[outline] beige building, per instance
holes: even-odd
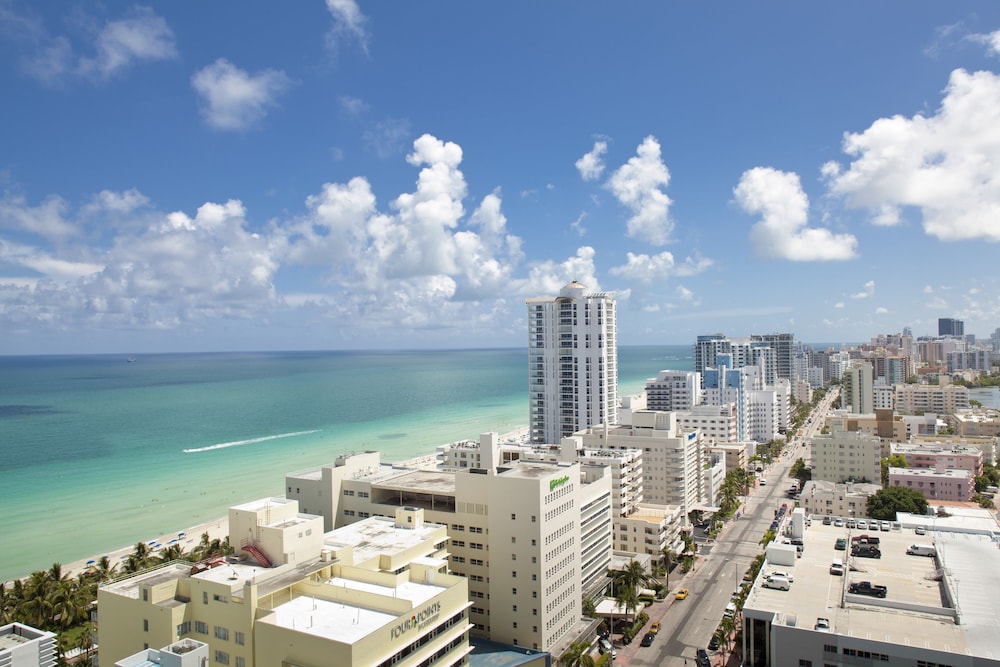
[[[681,507],[640,504],[629,516],[616,520],[614,530],[614,548],[616,552],[622,552],[648,555],[654,562],[663,559],[665,549],[679,554],[683,549],[683,543],[680,538],[680,529],[683,524]]]
[[[845,432],[841,431],[813,438],[811,444],[812,479],[841,483],[851,481],[875,483],[881,481],[881,471],[882,441],[877,437],[859,432]]]
[[[747,454],[748,448],[747,443],[719,443],[706,445],[704,450],[710,455],[715,455],[720,457],[724,462],[726,473],[736,470],[746,470],[748,465],[749,459]]]
[[[323,534],[321,517],[299,513],[297,501],[269,498],[230,508],[230,543],[241,547],[236,556],[196,564],[175,562],[100,585],[99,660],[110,665],[149,646],[167,646],[190,638],[209,645],[209,664],[237,667],[287,665],[465,665],[469,651],[468,581],[448,572],[446,527],[426,523],[420,508],[398,508],[395,519],[373,518],[346,529]]]
[[[957,433],[962,436],[978,436],[995,437],[1000,436],[1000,411],[994,410],[975,409],[954,413],[950,419]]]
[[[966,410],[970,409],[968,388],[960,385],[946,384],[947,380],[942,377],[942,385],[899,384],[895,386],[894,410],[899,414],[920,414],[924,413],[945,414],[951,414],[961,410]]]
[[[676,412],[677,427],[683,432],[698,431],[703,443],[733,443],[738,442],[737,427],[738,421],[736,403],[727,403],[722,405],[698,405],[689,410]]]
[[[970,470],[946,468],[943,461],[939,461],[935,468],[901,468],[889,467],[889,475],[888,486],[899,486],[918,491],[931,503],[938,501],[964,502],[970,500],[975,492],[973,475]]]
[[[819,480],[810,480],[805,483],[799,495],[798,502],[808,516],[830,516],[846,518],[867,518],[867,498],[882,489],[881,484],[865,483],[837,483]]]
[[[620,426],[596,426],[574,434],[581,437],[585,447],[597,449],[625,450],[638,449],[643,453],[643,492],[644,502],[657,505],[680,506],[685,517],[704,502],[705,497],[702,467],[705,462],[700,435],[697,430],[684,430],[678,424],[677,413],[645,410],[620,410]]]
[[[429,520],[448,526],[451,569],[468,580],[473,632],[499,642],[545,651],[559,644],[576,624],[584,592],[603,585],[612,550],[612,473],[608,466],[592,462],[503,460],[497,433],[481,435],[478,467],[460,470],[389,464],[367,471],[371,458],[361,454],[358,466],[350,455],[339,460],[345,468],[359,472],[339,475],[340,488],[327,493],[328,504],[340,506],[337,525],[346,525],[364,516],[391,515],[400,507],[421,507]],[[286,479],[286,487],[307,497],[317,497],[316,488],[333,475],[298,473]]]

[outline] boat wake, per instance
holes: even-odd
[[[320,431],[318,430],[311,430],[274,435],[216,444],[204,447],[183,449],[182,453],[196,453],[221,449],[252,444],[286,438],[312,434]]]

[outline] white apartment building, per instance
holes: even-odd
[[[681,508],[677,506],[666,506],[641,504],[628,516],[615,522],[614,537],[615,551],[649,555],[653,561],[659,561],[664,557],[665,549],[679,554],[685,546],[680,537],[680,529],[684,522]]]
[[[55,633],[41,630],[21,623],[15,622],[0,627],[0,665],[18,667],[51,667],[56,664],[57,637]]]
[[[875,410],[884,409],[894,410],[895,389],[894,386],[885,384],[876,384],[873,388],[873,402]]]
[[[502,461],[498,434],[481,435],[478,467],[458,470],[385,463],[372,473],[340,475],[339,499],[327,501],[340,507],[338,521],[349,523],[365,516],[391,515],[400,507],[423,508],[428,520],[448,526],[451,569],[469,581],[470,615],[474,633],[496,641],[546,651],[559,644],[578,621],[583,593],[603,584],[612,553],[611,467],[594,463]],[[314,491],[305,487],[326,476],[298,474],[286,480],[286,486],[313,497]],[[355,467],[347,456],[342,467]]]
[[[798,503],[804,510],[806,514],[812,516],[821,515],[848,518],[867,518],[867,498],[882,489],[881,483],[837,483],[820,480],[810,480],[804,484],[799,494]]]
[[[797,403],[810,403],[812,399],[813,385],[807,380],[796,380],[791,384],[792,396]]]
[[[841,399],[842,408],[848,411],[856,413],[874,413],[873,367],[871,363],[855,361],[845,371],[842,376]]]
[[[209,664],[210,655],[208,644],[192,639],[181,639],[161,649],[148,648],[115,662],[115,667],[204,667]]]
[[[946,384],[936,385],[925,385],[905,384],[895,385],[895,411],[900,414],[919,414],[924,413],[947,414],[969,409],[969,390],[965,386]]]
[[[757,370],[750,367],[741,367],[735,368],[729,365],[733,360],[731,355],[721,354],[716,356],[721,364],[716,368],[707,368],[703,374],[703,382],[705,389],[703,400],[704,404],[718,406],[730,403],[736,405],[737,423],[737,440],[742,441],[751,439],[749,422],[750,416],[749,393],[755,386],[755,381],[758,376]]]
[[[680,430],[688,432],[698,431],[704,443],[735,443],[739,441],[738,434],[738,419],[736,406],[733,402],[720,405],[697,405],[687,411],[676,412],[677,425]]]
[[[616,419],[618,378],[617,369],[616,305],[613,293],[589,293],[584,285],[574,281],[565,286],[556,297],[530,298],[526,300],[528,320],[528,368],[531,442],[541,444],[558,443],[561,438],[593,424],[608,422],[614,424]]]
[[[812,479],[841,483],[850,481],[876,483],[881,481],[881,440],[876,436],[858,432],[848,432],[840,431],[813,438],[811,444]]]
[[[587,448],[621,450],[640,449],[643,457],[643,496],[646,503],[657,505],[680,506],[685,517],[688,513],[702,504],[704,497],[704,481],[701,470],[704,459],[700,434],[695,430],[687,431],[679,427],[676,413],[641,410],[621,410],[622,423],[615,427],[600,425],[576,433]]]
[[[664,411],[686,411],[691,410],[702,403],[701,373],[690,371],[661,370],[655,378],[647,379],[645,390],[647,398],[647,408],[651,410]]]
[[[787,380],[779,379],[775,385],[749,391],[748,396],[749,415],[748,420],[748,439],[760,442],[767,442],[778,437],[786,431],[790,422],[791,383]]]

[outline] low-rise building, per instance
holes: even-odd
[[[959,502],[970,500],[975,493],[974,475],[968,470],[945,468],[944,463],[939,461],[937,468],[901,468],[889,467],[888,486],[899,486],[919,491],[931,503],[938,501],[946,501]]]
[[[904,665],[913,667],[935,665],[997,667],[1000,663],[1000,635],[995,630],[996,618],[1000,616],[1000,597],[992,593],[1000,589],[1000,555],[993,536],[1000,530],[994,517],[990,529],[960,533],[928,529],[926,535],[917,535],[907,521],[898,529],[878,532],[880,558],[874,559],[835,549],[838,539],[850,543],[859,531],[814,520],[798,534],[789,534],[802,540],[803,550],[798,558],[793,547],[768,549],[764,566],[747,596],[742,612],[742,652],[744,664],[760,667],[785,667],[791,665]],[[774,571],[789,573],[795,578],[786,585],[766,584]],[[933,546],[933,557],[907,554],[914,543]],[[833,568],[835,558],[843,561]]]
[[[0,627],[0,665],[9,665],[17,667],[50,667],[56,664],[56,635],[51,632],[40,630],[25,624],[15,622]]]
[[[881,484],[867,483],[837,483],[820,480],[810,480],[805,483],[800,492],[798,502],[807,515],[830,516],[853,518],[867,518],[867,499],[882,489]]]
[[[239,667],[318,664],[355,665],[462,665],[470,651],[467,579],[448,573],[446,527],[425,522],[421,508],[399,507],[394,520],[376,516],[343,529],[322,533],[322,517],[300,514],[297,501],[268,498],[230,508],[230,544],[240,545],[239,555],[195,564],[177,561],[106,583],[98,587],[100,663],[113,664],[150,646],[169,646],[191,639],[207,644],[211,663]]]
[[[191,639],[181,639],[161,649],[148,648],[115,662],[115,667],[204,667],[209,664],[210,657],[208,644]]]
[[[981,449],[972,446],[934,442],[915,442],[911,443],[890,443],[890,454],[904,457],[908,468],[937,468],[942,466],[946,469],[959,469],[971,471],[973,477],[981,475],[983,471],[983,453]]]
[[[959,436],[978,436],[995,437],[1000,436],[1000,411],[989,409],[972,409],[972,410],[956,412],[951,416],[950,420]]]

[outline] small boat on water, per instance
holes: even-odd
[[[136,360],[136,358],[134,357],[128,357],[127,359],[127,363],[134,363]]]

